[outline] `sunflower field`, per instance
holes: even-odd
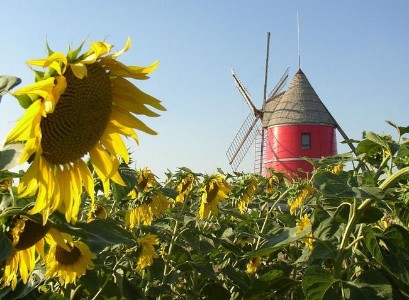
[[[82,46],[65,54],[48,49],[48,57],[27,62],[35,69],[35,83],[11,92],[20,82],[16,77],[0,77],[0,95],[11,93],[27,111],[6,138],[6,142],[0,151],[0,299],[316,299],[409,299],[409,149],[408,128],[387,121],[397,132],[394,136],[365,131],[362,140],[348,141],[356,145],[356,153],[347,153],[311,161],[315,168],[309,176],[289,178],[283,174],[269,170],[268,176],[219,170],[211,174],[205,174],[183,167],[167,173],[161,181],[148,167],[135,169],[121,136],[139,140],[135,130],[156,133],[138,119],[137,115],[156,117],[164,108],[157,99],[142,92],[127,79],[146,79],[158,63],[147,67],[125,66],[116,59],[131,47],[129,39],[123,49],[112,54],[110,45],[105,42],[92,43],[89,50],[81,53]],[[81,135],[91,127],[95,129],[87,135]]]

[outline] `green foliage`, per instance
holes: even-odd
[[[174,173],[169,171],[162,183],[153,176],[149,186],[141,170],[135,170],[124,164],[120,166],[119,172],[126,185],[112,183],[109,196],[103,196],[101,183],[95,177],[95,203],[91,203],[90,195],[83,192],[81,213],[76,224],[67,224],[63,215],[53,212],[46,226],[71,235],[84,242],[96,256],[93,268],[78,279],[76,285],[60,285],[58,278],[47,278],[41,259],[26,285],[19,277],[16,289],[1,287],[0,295],[3,299],[147,299],[407,299],[409,295],[409,207],[409,145],[405,135],[409,133],[409,127],[401,127],[389,122],[397,131],[397,140],[389,136],[366,132],[362,141],[355,141],[358,156],[348,153],[313,161],[316,168],[309,178],[298,178],[291,180],[281,174],[271,173],[266,177],[251,174],[218,172],[225,177],[230,188],[227,199],[217,204],[218,215],[202,220],[198,217],[209,175],[196,173],[187,168],[181,168]],[[16,187],[10,182],[23,174],[11,173],[4,168],[0,173],[1,200],[0,205],[0,245],[1,277],[6,262],[15,251],[11,235],[11,229],[16,216],[26,216],[35,221],[39,216],[27,214],[32,205],[32,198],[17,199]],[[142,223],[132,228],[126,225],[127,211],[143,204],[151,205],[156,194],[167,200],[168,208],[155,214],[150,224]],[[157,236],[160,244],[154,246],[156,256],[151,264],[137,271],[138,259],[143,253],[140,238],[149,234]],[[2,151],[0,158],[3,166],[15,156]],[[89,214],[94,205],[104,213]],[[207,194],[215,195],[218,190]]]

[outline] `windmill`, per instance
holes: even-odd
[[[251,111],[226,152],[230,164],[235,171],[256,139],[255,156],[255,172],[263,176],[268,168],[272,168],[276,171],[281,171],[291,176],[295,174],[305,177],[313,168],[312,164],[304,158],[318,159],[328,156],[332,156],[337,153],[336,136],[336,128],[355,154],[355,148],[345,133],[318,96],[300,67],[300,57],[298,61],[299,68],[285,92],[281,91],[288,77],[288,68],[270,94],[266,97],[270,32],[267,36],[267,50],[263,104],[260,110],[256,108],[249,93],[239,79],[232,68],[232,75],[237,87],[248,105]]]
[[[264,173],[264,165],[266,149],[266,129],[263,125],[263,116],[266,103],[271,101],[278,95],[285,84],[289,73],[289,69],[286,70],[277,84],[267,97],[268,62],[269,56],[270,32],[267,32],[267,51],[265,67],[264,90],[263,102],[261,109],[257,109],[250,94],[244,86],[231,66],[232,75],[237,88],[243,97],[249,107],[250,112],[244,121],[241,127],[234,138],[226,153],[229,163],[235,172],[250,148],[256,139],[255,152],[254,172],[260,174],[260,175]]]

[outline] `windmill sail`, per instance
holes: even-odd
[[[279,81],[274,88],[270,93],[268,97],[267,98],[267,102],[268,102],[278,94],[285,85],[289,75],[289,68],[286,69],[286,70]]]
[[[259,118],[250,113],[245,120],[242,125],[231,144],[226,153],[229,163],[234,171],[237,170],[238,167],[259,133],[260,129],[260,125]]]
[[[256,116],[260,115],[261,112],[256,108],[251,99],[251,95],[250,94],[241,82],[238,77],[234,71],[232,67],[231,66],[231,71],[236,85],[239,91],[245,100],[248,105],[250,109],[254,114]]]

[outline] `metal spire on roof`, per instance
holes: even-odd
[[[301,69],[300,54],[300,25],[299,18],[299,14],[297,11],[297,38],[298,44],[297,42],[298,46],[298,68]]]

